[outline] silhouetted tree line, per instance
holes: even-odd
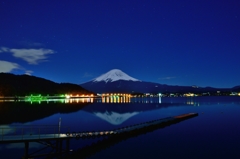
[[[31,94],[35,94],[52,95],[67,93],[93,93],[81,87],[80,85],[68,83],[56,83],[52,81],[46,79],[33,76],[25,75],[16,75],[8,73],[0,73],[0,96],[23,96]]]

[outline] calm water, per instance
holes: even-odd
[[[111,101],[114,103],[102,103],[102,99],[86,99],[86,101],[54,101],[37,103],[15,102],[0,102],[0,128],[33,127],[36,125],[54,125],[58,126],[61,117],[61,132],[64,133],[68,131],[72,132],[87,131],[94,131],[115,129],[129,125],[161,118],[193,112],[200,113],[198,116],[164,128],[129,137],[123,140],[111,142],[111,144],[99,150],[87,158],[93,159],[106,158],[157,158],[167,159],[192,158],[196,159],[209,158],[227,159],[225,158],[240,159],[240,153],[239,149],[240,141],[240,123],[240,97],[202,97],[182,98],[184,97],[172,98],[132,98],[129,102]],[[24,153],[24,144],[0,144],[0,158],[21,158]],[[72,139],[70,142],[70,148],[75,152],[84,147],[98,141],[103,141],[103,137],[94,139]],[[30,153],[42,148],[43,146],[37,143],[30,143]],[[11,131],[5,133],[11,133]]]

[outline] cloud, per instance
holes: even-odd
[[[47,57],[46,55],[51,54],[55,53],[54,52],[54,51],[50,49],[46,49],[40,48],[42,49],[10,49],[10,52],[12,52],[14,57],[19,58],[24,60],[30,64],[37,64],[42,61],[46,61]]]
[[[0,47],[0,53],[5,53],[3,52],[12,53],[12,54],[14,57],[19,58],[25,61],[29,64],[36,65],[41,62],[46,61],[47,61],[47,55],[55,53],[56,52],[50,49],[39,48],[39,49],[32,48],[28,49],[25,48],[21,49],[17,49],[4,47]],[[26,75],[30,75],[34,72],[33,71],[22,68],[19,64],[12,62],[0,60],[0,72],[2,72],[6,73],[11,72],[16,69],[19,69],[26,72],[25,73]],[[36,46],[40,46],[43,44],[39,43],[34,43],[31,45]]]
[[[0,59],[0,72],[4,72],[5,73],[10,72],[15,69],[20,69],[20,66],[16,63],[14,63],[6,61],[1,61]]]
[[[166,77],[158,78],[160,80],[170,80],[175,78],[177,77],[170,76]]]
[[[53,50],[49,49],[39,48],[41,49],[10,49],[5,47],[1,47],[0,52],[8,52],[13,53],[13,56],[17,58],[19,58],[27,62],[29,63],[27,64],[32,64],[36,65],[37,64],[44,61],[48,61],[45,59],[49,58],[46,56],[49,54],[53,54],[54,52]]]
[[[3,52],[9,52],[9,49],[6,47],[1,47],[1,50],[0,51]]]

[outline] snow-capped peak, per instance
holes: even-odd
[[[139,81],[139,80],[132,77],[131,77],[125,73],[118,69],[114,69],[112,70],[111,70],[108,72],[100,76],[93,80],[93,82],[97,82],[104,81],[107,83],[108,82],[112,82],[120,80],[135,81]]]

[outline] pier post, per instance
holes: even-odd
[[[28,159],[28,152],[29,146],[29,142],[26,141],[25,144],[25,150],[24,159]]]
[[[1,133],[2,131],[2,139],[3,141],[4,129],[3,127]]]
[[[59,127],[58,134],[60,135],[61,123],[61,118],[59,118]]]
[[[56,150],[55,148],[56,152],[57,154],[59,150],[59,140],[56,140]]]
[[[60,140],[59,150],[60,148],[60,153],[62,153],[62,140],[60,138],[59,142]]]
[[[66,139],[66,149],[68,155],[69,153],[69,147],[70,139]]]

